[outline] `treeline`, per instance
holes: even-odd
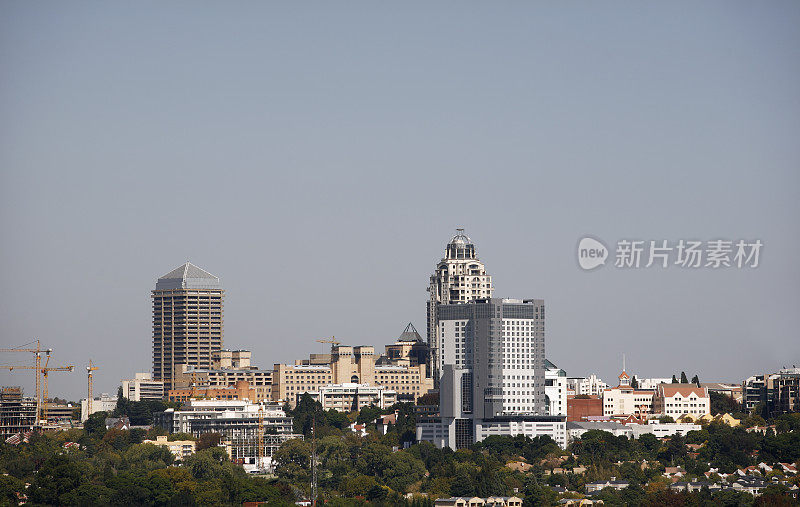
[[[178,466],[166,449],[141,442],[165,433],[164,429],[106,430],[103,422],[107,413],[92,414],[84,429],[34,436],[29,443],[0,446],[0,505],[17,505],[16,493],[25,492],[31,505],[240,505],[245,501],[265,501],[272,505],[289,505],[310,494],[312,444],[316,450],[319,494],[327,505],[391,505],[428,506],[437,497],[462,496],[521,496],[527,506],[556,504],[559,498],[553,488],[558,486],[583,493],[586,483],[616,477],[630,482],[630,487],[621,491],[604,491],[600,497],[610,505],[728,505],[779,504],[789,500],[785,486],[771,485],[758,500],[745,493],[731,492],[674,493],[668,490],[669,480],[662,476],[667,466],[681,466],[688,474],[680,480],[721,480],[719,475],[706,476],[712,467],[723,473],[764,462],[770,465],[800,462],[800,414],[784,415],[770,421],[776,427],[764,434],[712,423],[685,436],[661,440],[649,434],[634,440],[599,431],[589,431],[563,451],[549,437],[491,437],[464,450],[438,449],[428,442],[412,443],[415,424],[414,405],[400,403],[386,411],[371,406],[350,414],[327,411],[308,397],[289,413],[295,417],[295,431],[306,436],[305,440],[289,440],[275,453],[276,479],[249,477],[240,466],[229,462],[216,434],[205,435],[197,441],[201,450]],[[384,435],[377,431],[373,421],[383,413],[396,411],[397,420]],[[369,434],[362,439],[347,428],[352,421],[368,424]],[[171,435],[170,439],[192,439],[190,435]],[[314,425],[316,440],[310,439]]]
[[[271,505],[293,505],[296,497],[288,485],[248,476],[241,466],[231,463],[222,447],[213,447],[199,451],[176,467],[172,454],[165,448],[139,442],[150,439],[162,432],[137,430],[128,431],[114,430],[105,431],[104,427],[90,432],[79,430],[33,435],[29,442],[18,445],[0,444],[0,505],[19,505],[18,493],[26,494],[29,505],[240,505],[246,501],[267,501]]]
[[[694,493],[676,493],[668,490],[669,480],[662,476],[667,466],[682,466],[688,474],[680,480],[709,480],[704,474],[714,467],[724,474],[762,462],[770,464],[800,462],[800,414],[785,415],[774,420],[777,431],[764,434],[712,423],[684,437],[676,436],[664,441],[647,434],[635,440],[601,431],[589,431],[564,451],[549,438],[504,437],[494,436],[463,450],[438,449],[426,441],[404,448],[400,444],[411,428],[413,407],[393,407],[407,414],[385,436],[373,431],[363,439],[326,422],[320,406],[314,409],[313,402],[297,407],[300,414],[311,410],[318,419],[316,447],[318,484],[325,500],[380,503],[400,502],[407,493],[425,495],[429,498],[456,496],[521,496],[527,505],[554,505],[559,497],[551,487],[559,486],[582,493],[588,482],[615,478],[627,480],[632,485],[624,491],[605,491],[601,497],[610,505],[693,505],[747,505],[767,501],[783,502],[789,498],[785,486],[771,486],[758,501],[748,494],[731,491]],[[299,490],[308,491],[311,478],[311,441],[293,440],[281,447],[275,456],[276,472],[281,481]],[[350,415],[349,420],[374,421],[375,408]],[[686,444],[703,444],[696,452],[690,452]],[[722,481],[720,477],[712,475],[710,480]],[[551,473],[558,468],[563,473]]]

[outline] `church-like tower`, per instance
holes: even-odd
[[[428,331],[427,338],[431,353],[431,361],[430,370],[437,388],[439,377],[439,341],[436,335],[438,326],[437,305],[465,303],[479,298],[491,298],[493,293],[491,278],[486,272],[484,264],[477,258],[474,245],[471,239],[464,233],[464,229],[457,229],[457,233],[446,246],[445,256],[438,263],[435,272],[431,275],[428,289],[429,297],[427,304]]]

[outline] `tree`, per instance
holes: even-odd
[[[700,383],[698,375],[694,375],[694,376],[691,381],[691,383],[695,384],[698,387],[700,387]]]
[[[631,386],[632,388],[637,389],[639,386],[638,380],[636,376],[634,376],[631,382]]]
[[[220,443],[222,436],[221,434],[213,432],[209,433],[205,433],[200,435],[197,440],[196,447],[197,451],[214,447],[217,447]]]
[[[417,405],[424,406],[439,406],[439,393],[427,393],[417,398]]]
[[[374,405],[364,407],[360,410],[356,421],[360,424],[369,424],[374,422],[377,417],[381,415],[382,411],[381,409]]]
[[[17,497],[17,492],[21,493],[25,491],[25,486],[24,482],[11,476],[0,475],[0,504],[5,505],[18,505],[19,501]]]
[[[89,435],[102,437],[106,431],[105,420],[108,416],[108,412],[103,411],[101,412],[96,412],[90,415],[84,423],[84,428]]]
[[[293,483],[307,483],[310,476],[310,463],[311,449],[310,445],[307,441],[298,439],[292,439],[285,442],[273,455],[273,461],[275,464],[276,474],[281,478]]]
[[[667,415],[663,415],[658,418],[658,421],[661,423],[674,423],[675,421],[672,416]]]
[[[674,383],[678,383],[678,381],[675,375],[673,374],[672,378],[671,383],[676,384]]]
[[[681,378],[680,383],[685,384],[689,383],[685,372],[683,370],[681,373]]]
[[[721,393],[713,391],[709,393],[710,403],[710,410],[712,415],[735,412],[739,410],[739,404],[731,397]]]

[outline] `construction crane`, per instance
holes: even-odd
[[[59,367],[48,367],[49,359],[49,354],[44,367],[30,366],[0,366],[2,368],[12,371],[16,369],[34,369],[37,373],[42,375],[42,391],[40,396],[37,400],[37,418],[40,418],[40,410],[42,419],[46,422],[47,420],[47,409],[46,402],[48,394],[48,386],[47,382],[48,378],[48,373],[52,371],[68,371],[70,372],[74,370],[74,365]]]
[[[98,367],[94,366],[91,359],[89,361],[89,366],[86,367],[88,378],[88,383],[87,406],[87,416],[92,414],[93,387],[93,372],[99,369]]]
[[[48,373],[51,371],[65,371],[72,372],[74,369],[74,365],[71,365],[63,367],[56,367],[48,368],[50,355],[48,354],[45,364],[41,371],[43,379],[42,385],[43,395],[42,393],[43,403],[43,413],[42,418],[46,424],[48,420],[47,400],[48,398]]]
[[[259,405],[257,436],[257,462],[256,464],[257,468],[260,472],[264,472],[264,464],[265,460],[264,453],[265,450],[264,445],[264,410],[263,401]]]
[[[333,336],[329,339],[320,339],[316,340],[317,342],[322,343],[327,343],[331,344],[332,348],[339,345],[342,342],[336,341],[334,336]]]
[[[14,368],[33,369],[35,377],[35,398],[37,406],[36,414],[38,419],[41,409],[41,382],[40,378],[41,370],[41,353],[44,352],[48,358],[53,349],[42,349],[38,339],[34,342],[30,342],[36,344],[36,348],[27,348],[23,347],[15,348],[6,348],[0,349],[0,352],[30,352],[34,354],[34,366],[30,367],[21,367],[7,368],[13,370]]]

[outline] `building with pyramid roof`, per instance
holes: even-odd
[[[190,263],[187,262],[158,279],[151,295],[153,302],[153,379],[163,381],[165,390],[173,389],[176,373],[184,364],[198,368],[210,368],[212,364],[212,355],[221,351],[223,340],[223,301],[224,293],[218,277]]]

